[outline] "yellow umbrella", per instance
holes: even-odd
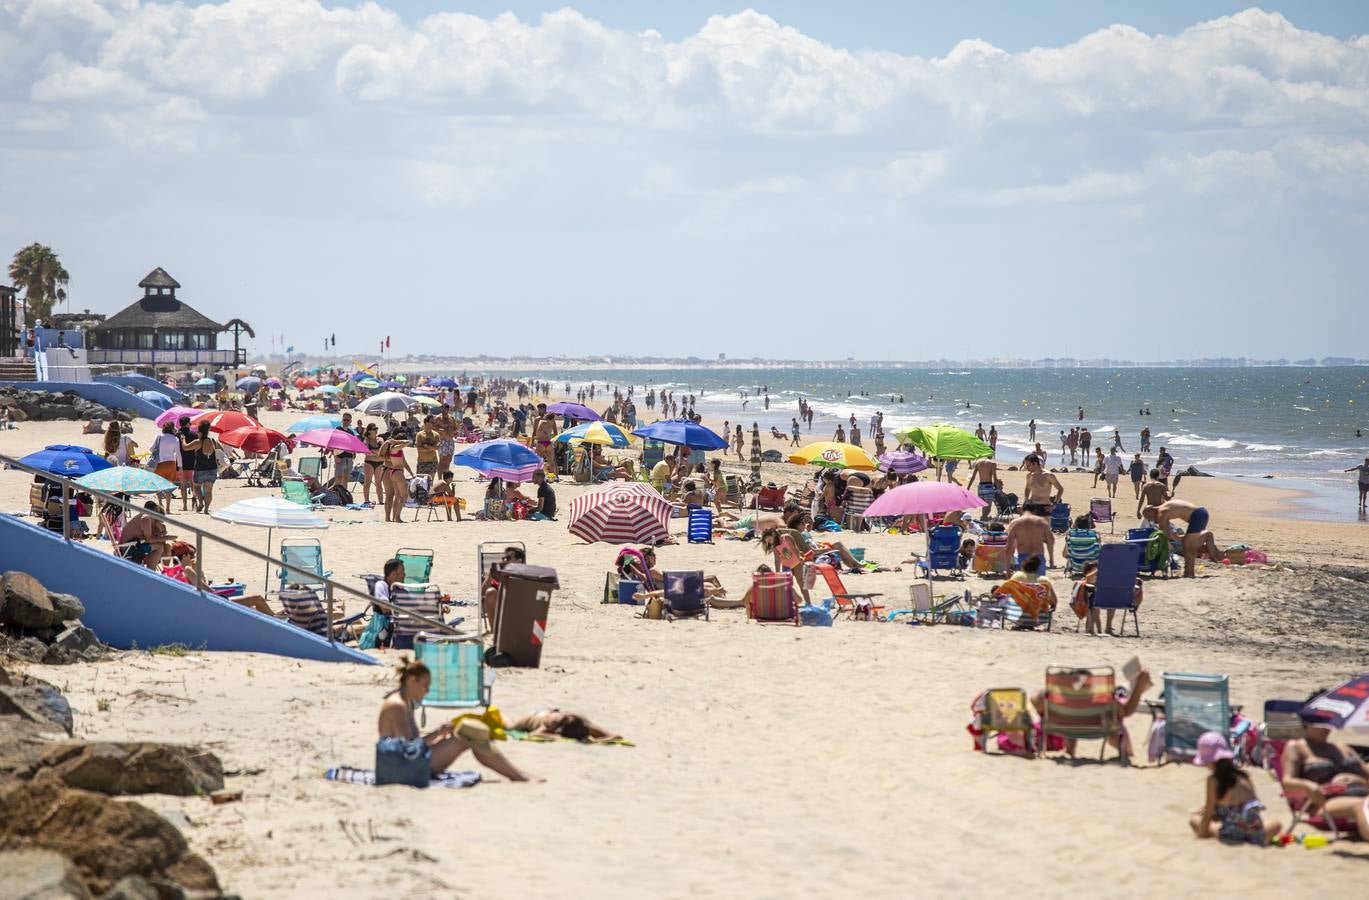
[[[426,407],[440,407],[442,404],[436,399],[422,395],[413,395],[411,399],[415,401],[416,403]]]
[[[868,471],[877,469],[877,462],[861,448],[851,444],[828,441],[823,441],[806,445],[789,456],[790,462],[801,464],[813,464],[829,468],[847,468]]]

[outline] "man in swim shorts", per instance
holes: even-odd
[[[971,474],[966,486],[967,489],[973,489],[978,480],[977,494],[984,503],[981,514],[981,518],[988,518],[992,501],[998,490],[996,470],[997,465],[994,459],[991,457],[978,460],[973,464]]]
[[[1344,470],[1346,472],[1358,472],[1358,483],[1359,499],[1358,510],[1363,513],[1366,509],[1366,499],[1369,498],[1369,457],[1366,457],[1363,464]]]
[[[437,450],[438,458],[436,472],[444,472],[448,470],[455,453],[455,439],[458,423],[451,413],[450,405],[444,403],[441,408],[441,414],[434,419],[433,424],[438,436]]]
[[[1206,508],[1178,499],[1171,499],[1158,506],[1147,506],[1142,511],[1144,518],[1152,521],[1167,534],[1171,533],[1170,523],[1177,520],[1185,522],[1186,528],[1182,540],[1182,547],[1185,564],[1183,577],[1196,577],[1196,561],[1200,552],[1205,552],[1210,560],[1217,561],[1221,555],[1214,536],[1208,527],[1210,517]]]
[[[1042,458],[1033,453],[1024,460],[1023,468],[1028,472],[1024,489],[1023,509],[1036,515],[1048,517],[1055,505],[1059,503],[1063,496],[1063,487],[1055,475],[1044,471]]]

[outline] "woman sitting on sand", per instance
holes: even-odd
[[[1361,837],[1369,841],[1369,769],[1350,746],[1330,742],[1330,726],[1312,716],[1303,716],[1306,737],[1288,741],[1284,748],[1282,760],[1284,790],[1291,797],[1305,796],[1307,800],[1304,811],[1310,813],[1321,812],[1339,822],[1353,822]],[[1308,700],[1320,695],[1324,691],[1316,691]]]
[[[443,773],[467,748],[485,766],[513,781],[527,781],[528,777],[518,769],[499,751],[489,744],[488,728],[477,723],[463,722],[460,730],[455,730],[449,721],[426,735],[421,734],[413,715],[414,706],[419,705],[428,692],[431,679],[430,670],[421,662],[403,657],[396,668],[400,687],[386,695],[378,717],[379,740],[376,749],[376,785],[401,783],[417,785],[423,773],[413,769],[426,765],[431,777]]]
[[[1198,838],[1216,838],[1233,843],[1250,843],[1265,847],[1281,830],[1280,822],[1263,820],[1264,804],[1259,800],[1249,776],[1236,766],[1233,754],[1221,732],[1209,731],[1198,737],[1195,764],[1209,767],[1211,772],[1206,783],[1206,799],[1203,809],[1190,817],[1190,825]]]

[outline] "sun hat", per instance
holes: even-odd
[[[1206,766],[1220,759],[1234,759],[1234,754],[1230,749],[1224,735],[1215,731],[1209,731],[1199,737],[1197,743],[1197,751],[1194,761],[1197,765]]]

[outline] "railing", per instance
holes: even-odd
[[[92,349],[87,351],[88,362],[92,364],[159,365],[232,365],[234,353],[231,349],[217,350],[197,349]]]
[[[148,516],[180,530],[193,532],[195,537],[196,577],[192,586],[201,594],[207,593],[204,586],[204,540],[208,539],[264,563],[277,566],[289,573],[303,576],[306,584],[323,584],[328,618],[327,640],[334,645],[334,597],[337,592],[360,599],[393,615],[402,615],[440,632],[455,635],[468,634],[437,620],[396,606],[388,601],[378,599],[364,592],[290,563],[200,528],[184,520],[173,519],[165,514],[142,508],[130,500],[124,500],[112,494],[76,484],[74,480],[29,465],[0,453],[0,462],[6,469],[16,469],[62,485],[62,538],[69,543],[72,539],[69,514],[73,492],[89,494],[106,505],[114,506]]]

